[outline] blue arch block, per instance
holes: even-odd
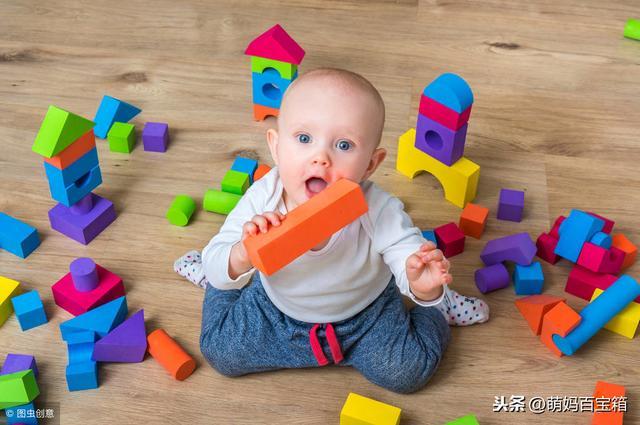
[[[44,165],[52,198],[66,206],[70,207],[92,191],[102,183],[102,178],[97,155],[97,149],[94,148],[65,169],[61,170],[45,162]]]
[[[423,91],[424,95],[452,109],[458,113],[461,113],[473,104],[474,98],[470,87],[466,81],[458,75],[451,73],[446,73],[441,75],[431,82]]]
[[[297,71],[291,80],[280,77],[280,74],[274,68],[267,68],[263,73],[252,73],[253,103],[273,108],[279,109],[283,95],[286,90],[291,83],[298,76]]]

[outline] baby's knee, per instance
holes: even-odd
[[[436,372],[444,353],[428,350],[412,357],[411,360],[406,359],[400,359],[389,364],[384,365],[376,375],[378,376],[375,383],[387,389],[398,393],[407,394],[415,392],[424,387]]]
[[[230,377],[240,376],[244,374],[238,361],[237,354],[235,355],[229,350],[228,345],[224,341],[217,338],[207,338],[201,335],[200,342],[200,351],[210,365],[221,374]]]

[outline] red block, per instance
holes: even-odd
[[[458,130],[468,122],[472,106],[469,106],[467,109],[460,113],[422,94],[419,107],[419,113],[437,122],[454,131]]]
[[[434,231],[438,244],[438,248],[442,250],[445,257],[452,257],[463,252],[464,251],[465,235],[455,223],[452,222],[436,228]]]
[[[566,286],[565,287],[565,291],[588,301],[590,301],[596,288],[600,289],[604,291],[616,281],[618,277],[612,274],[596,273],[586,269],[578,265],[575,265],[569,274]],[[640,302],[640,297],[636,297],[635,302]]]
[[[616,274],[620,272],[625,256],[624,252],[615,247],[611,247],[611,249],[607,249],[588,242],[583,245],[577,264],[584,267],[589,270],[599,273]]]
[[[557,244],[558,240],[554,238],[550,235],[546,233],[542,233],[538,238],[536,242],[537,250],[536,255],[540,258],[552,264],[556,264],[561,258],[554,252]]]
[[[602,232],[609,234],[611,234],[611,232],[613,228],[615,223],[614,221],[602,216],[592,212],[588,212],[589,215],[599,218],[605,222]]]
[[[560,238],[559,232],[559,228],[561,224],[566,218],[567,217],[560,215],[555,221],[550,232],[549,233],[550,236],[557,240]]]

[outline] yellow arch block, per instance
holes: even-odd
[[[632,302],[625,308],[608,322],[605,326],[605,328],[620,335],[624,336],[630,339],[634,338],[637,329],[640,322],[640,305],[636,301]],[[603,290],[596,288],[590,301],[592,301],[602,294]]]
[[[398,153],[396,166],[399,172],[412,179],[421,172],[426,171],[438,179],[444,190],[445,199],[463,209],[466,204],[474,199],[476,195],[480,171],[479,165],[463,157],[450,167],[415,147],[415,129],[412,128],[399,137]]]

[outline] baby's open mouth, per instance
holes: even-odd
[[[324,179],[317,177],[312,177],[307,179],[305,183],[306,188],[308,192],[313,195],[317,194],[326,188],[328,184]]]

